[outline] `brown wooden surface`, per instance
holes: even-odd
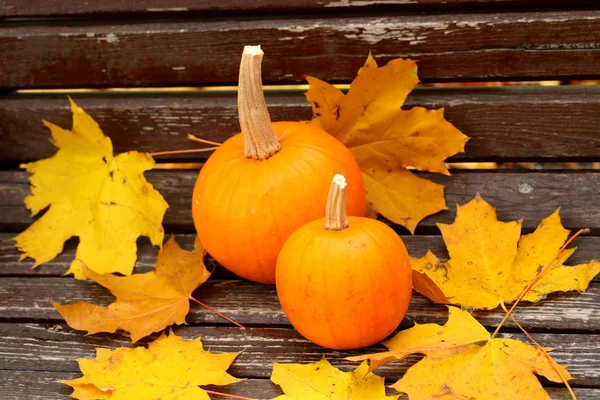
[[[12,20],[0,26],[0,89],[135,86],[189,86],[236,83],[241,46],[261,43],[267,54],[263,70],[266,83],[299,83],[307,73],[332,81],[346,82],[353,78],[370,50],[383,61],[402,56],[419,59],[420,77],[427,81],[600,78],[600,10],[580,8],[600,1],[570,1],[571,12],[552,8],[565,2],[533,0],[382,0],[352,1],[322,0],[193,1],[189,0],[129,2],[115,0],[70,4],[53,0],[5,1],[0,4],[0,17],[85,17],[71,20]],[[32,221],[22,202],[29,191],[26,172],[13,169],[20,162],[47,157],[54,153],[41,118],[70,127],[68,104],[64,95],[29,94],[1,96],[0,108],[0,176],[0,300],[0,399],[67,399],[71,390],[55,381],[79,376],[76,359],[93,356],[95,347],[130,346],[128,339],[120,334],[87,336],[68,327],[50,304],[50,298],[63,303],[86,301],[107,305],[114,298],[97,284],[61,277],[73,257],[77,239],[69,240],[61,257],[33,271],[30,261],[21,262],[10,238]],[[597,130],[600,108],[600,90],[579,88],[416,90],[406,106],[445,107],[448,119],[472,138],[466,152],[451,161],[600,161],[600,137]],[[212,278],[195,292],[195,297],[247,326],[240,330],[194,303],[187,319],[190,325],[176,327],[174,332],[187,338],[202,337],[205,347],[217,352],[244,350],[229,371],[246,381],[217,391],[258,398],[273,398],[282,392],[268,381],[273,362],[314,362],[324,357],[346,370],[355,366],[343,357],[381,350],[381,346],[346,352],[329,351],[309,343],[293,330],[279,305],[274,287],[241,281],[208,258],[207,265],[217,268]],[[448,257],[434,223],[453,221],[456,203],[466,203],[478,192],[496,208],[502,221],[525,217],[524,230],[529,231],[560,205],[564,224],[570,228],[591,227],[594,235],[577,239],[578,250],[569,262],[574,265],[600,256],[600,172],[458,171],[451,177],[423,174],[445,185],[449,210],[424,220],[416,236],[402,236],[412,256],[422,256],[429,248],[442,258]],[[194,147],[185,137],[189,132],[219,142],[238,131],[234,92],[123,93],[74,94],[77,102],[91,113],[113,140],[117,152],[133,149],[150,152]],[[579,400],[600,399],[600,278],[595,279],[586,293],[553,294],[536,304],[522,304],[515,315],[543,346],[556,348],[554,359],[570,367]],[[165,216],[166,231],[193,232],[189,197],[198,171],[152,171],[146,175],[172,206]],[[310,107],[299,92],[269,93],[268,102],[274,120],[310,118]],[[416,294],[401,329],[418,322],[445,322],[447,310]],[[137,273],[153,268],[157,249],[141,238]],[[377,370],[390,383],[399,378],[419,356]],[[503,317],[499,311],[473,313],[486,328],[493,329]],[[570,399],[564,388],[548,388],[553,399]],[[193,233],[177,237],[186,249],[192,247]],[[513,324],[507,324],[505,336],[523,338]],[[163,20],[146,19],[160,14]],[[193,162],[204,158],[185,157]]]
[[[600,112],[600,87],[584,87],[500,88],[466,89],[417,89],[409,97],[405,107],[421,106],[432,109],[445,107],[445,117],[471,138],[465,151],[449,161],[504,160],[563,160],[572,161],[597,157],[600,153],[600,136],[597,129],[598,116]],[[235,92],[196,92],[114,93],[72,94],[73,99],[96,119],[106,134],[111,137],[116,153],[133,150],[148,152],[194,148],[194,144],[185,138],[190,133],[206,139],[221,142],[239,131]],[[51,156],[57,149],[49,142],[49,131],[40,121],[44,119],[69,129],[72,123],[69,103],[65,95],[20,94],[4,97],[0,103],[0,160],[4,163],[29,161]],[[313,114],[302,92],[267,92],[267,102],[273,120],[309,120]],[[206,152],[183,156],[189,160],[202,160],[206,158]]]
[[[58,0],[4,0],[0,5],[0,17],[51,17],[64,16],[68,17],[81,16],[124,16],[141,15],[147,17],[154,17],[158,15],[222,14],[285,13],[299,13],[310,12],[328,13],[403,10],[446,8],[455,8],[534,7],[565,6],[565,0],[394,0],[256,0],[252,1],[242,0],[178,0],[165,2],[164,0],[150,0],[131,2],[125,2],[121,0],[106,0],[94,2],[76,2],[68,3]],[[595,0],[570,0],[569,7],[600,4]]]
[[[7,400],[21,400],[25,398],[29,400],[49,400],[68,399],[72,390],[68,387],[55,381],[56,373],[36,371],[0,371],[0,388],[4,393],[3,398]],[[267,379],[248,379],[232,385],[223,387],[217,386],[208,386],[207,389],[240,396],[247,396],[254,399],[271,399],[282,394],[281,390]],[[574,388],[578,400],[597,400],[600,395],[600,389],[592,389]],[[553,400],[572,400],[566,389],[550,387],[546,389]],[[60,379],[74,379],[80,376],[76,373],[65,372],[60,375]],[[388,389],[388,395],[396,394],[392,389]],[[215,400],[224,398],[219,396],[212,396]]]
[[[600,171],[539,172],[535,171],[515,172],[507,171],[457,171],[451,176],[444,176],[437,174],[421,174],[447,186],[445,190],[448,210],[426,218],[419,226],[418,233],[439,232],[435,224],[439,222],[450,223],[455,219],[456,204],[464,204],[473,199],[477,192],[498,210],[498,216],[502,221],[524,219],[523,226],[527,231],[533,229],[547,216],[560,207],[563,224],[570,229],[591,228],[594,234],[600,233],[600,200],[597,189],[600,184]],[[164,222],[167,232],[194,232],[191,214],[191,194],[198,172],[194,170],[158,170],[146,173],[147,178],[164,197],[170,206],[165,215]],[[25,228],[32,220],[27,209],[23,205],[23,200],[29,192],[28,173],[24,171],[2,170],[0,174],[0,207],[3,211],[0,215],[0,227],[5,231],[19,231]],[[399,228],[399,232],[406,233],[403,229]]]
[[[19,262],[20,254],[11,239],[17,233],[0,233],[0,276],[24,276],[31,275],[37,277],[41,276],[56,277],[61,276],[65,273],[74,257],[78,239],[69,240],[66,244],[63,252],[55,259],[38,268],[32,269],[33,262],[29,259]],[[401,235],[411,257],[422,257],[429,249],[441,259],[447,259],[448,255],[441,236],[437,235],[426,236],[422,235],[413,236],[409,235]],[[569,258],[568,264],[575,265],[588,262],[593,259],[600,259],[600,236],[582,236],[576,239],[570,247],[577,247],[577,251]],[[138,257],[136,263],[136,273],[143,273],[154,269],[158,247],[152,247],[148,239],[144,238],[138,241]],[[184,249],[191,250],[194,244],[195,234],[177,234],[175,238]],[[236,277],[222,268],[216,268],[212,278],[228,279]],[[205,261],[209,269],[217,266],[216,262],[208,255]],[[600,278],[596,279],[600,282]]]
[[[68,87],[172,86],[231,83],[236,82],[241,51],[244,44],[261,44],[267,55],[263,64],[264,82],[299,82],[307,74],[334,81],[346,81],[355,76],[370,50],[383,62],[399,56],[419,59],[419,76],[426,81],[567,78],[600,76],[597,66],[600,62],[600,10],[552,11],[542,12],[437,14],[355,17],[280,19],[251,18],[151,22],[54,22],[50,24],[11,23],[0,28],[0,89]]]
[[[3,394],[3,400],[52,400],[67,399],[72,389],[55,381],[57,374],[53,372],[31,371],[0,371],[0,390]],[[278,386],[265,379],[248,379],[232,385],[222,387],[216,386],[206,387],[216,391],[242,396],[246,396],[257,399],[271,399],[282,394]],[[597,400],[600,396],[600,389],[591,389],[575,388],[575,392],[578,400]],[[566,389],[549,387],[547,390],[553,400],[572,400]],[[81,375],[71,372],[60,372],[60,379],[75,379]],[[393,390],[389,389],[388,394],[394,394]],[[215,396],[215,400],[224,398]]]
[[[174,329],[175,333],[187,339],[201,337],[204,345],[214,352],[243,352],[228,371],[234,376],[253,378],[269,378],[273,361],[284,363],[318,362],[325,354],[333,365],[346,368],[356,367],[356,363],[345,360],[345,357],[384,350],[383,346],[379,345],[359,350],[345,351],[332,351],[320,348],[302,338],[296,331],[290,328],[268,328],[248,327],[244,329],[235,327],[180,326]],[[4,355],[0,360],[0,370],[78,372],[76,360],[83,357],[93,357],[95,347],[109,347],[130,346],[128,339],[117,335],[107,335],[101,334],[85,336],[63,324],[23,323],[0,323],[0,351]],[[600,336],[592,334],[561,334],[540,333],[531,335],[546,347],[556,348],[553,354],[556,361],[567,366],[576,379],[572,386],[587,387],[600,387]],[[388,379],[398,379],[411,364],[421,357],[411,356],[404,362],[387,364],[376,371]],[[502,337],[523,338],[523,334],[503,334]]]
[[[92,282],[78,282],[71,278],[41,277],[37,279],[17,277],[3,277],[0,292],[0,321],[11,321],[62,322],[62,317],[52,306],[50,299],[63,304],[69,304],[79,301],[86,301],[105,306],[115,300],[109,291]],[[280,307],[274,286],[263,285],[234,279],[235,280],[210,280],[198,289],[193,296],[244,325],[259,326],[289,326],[289,322]],[[516,314],[519,322],[527,326],[530,331],[560,331],[581,332],[600,331],[600,282],[595,281],[585,293],[579,294],[577,292],[549,295],[548,299],[535,304],[529,303],[520,306]],[[435,305],[422,296],[416,293],[402,327],[411,327],[415,322],[422,323],[430,322],[441,323],[446,322],[446,307],[442,305]],[[226,321],[200,306],[192,304],[190,313],[186,319],[189,323],[207,325],[229,325]],[[474,313],[479,321],[488,328],[495,328],[504,316],[502,310],[495,311],[481,311]]]

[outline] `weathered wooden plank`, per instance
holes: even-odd
[[[32,320],[43,322],[63,321],[61,315],[53,308],[50,299],[63,304],[70,304],[79,301],[86,301],[106,306],[115,299],[109,291],[91,282],[79,282],[69,278],[13,278],[3,277],[0,289],[0,319],[5,321]],[[289,322],[281,309],[274,286],[260,284],[239,280],[210,280],[193,293],[196,298],[243,324],[278,326],[289,326]],[[580,294],[576,292],[550,294],[547,299],[536,303],[522,303],[516,314],[519,322],[529,330],[600,331],[600,283],[593,282],[587,292]],[[444,322],[446,318],[446,307],[434,304],[419,294],[415,294],[408,313],[401,326],[408,327],[415,323]],[[187,323],[198,324],[228,324],[226,321],[202,307],[191,303],[191,311],[187,318]],[[479,311],[474,314],[487,328],[495,328],[504,316],[503,311],[499,309],[495,311]]]
[[[242,13],[246,15],[256,13],[285,13],[314,12],[325,13],[354,12],[393,10],[467,7],[474,8],[509,7],[564,6],[564,0],[395,0],[257,0],[250,2],[243,0],[229,0],[225,2],[218,0],[182,0],[170,1],[166,7],[163,0],[147,0],[143,2],[124,2],[120,0],[105,0],[101,2],[67,4],[57,0],[34,0],[25,2],[17,0],[4,0],[0,5],[0,17],[63,17],[86,16],[125,16],[138,15],[152,17],[163,14],[188,16],[195,13],[204,15],[214,13],[236,15]],[[571,0],[568,6],[599,4],[593,0]]]
[[[6,233],[0,233],[0,276],[58,276],[64,275],[75,255],[76,239],[71,240],[66,243],[64,251],[55,259],[38,268],[33,269],[31,260],[19,261],[20,255],[11,239],[16,234]],[[421,235],[417,236],[401,235],[402,239],[407,247],[409,254],[414,257],[422,257],[429,249],[441,259],[447,259],[448,255],[441,236],[431,236]],[[577,251],[570,257],[568,264],[573,265],[589,262],[591,259],[600,259],[600,237],[594,236],[583,236],[578,238],[573,242],[572,246],[577,247]],[[154,269],[158,248],[151,246],[148,240],[143,239],[138,242],[138,258],[136,262],[136,273],[142,273]],[[217,264],[209,255],[205,261],[209,269],[215,268],[212,278],[235,278],[233,274],[229,273]],[[175,237],[183,248],[191,250],[196,236],[192,234],[180,234]],[[600,276],[596,281],[600,281]]]
[[[55,259],[39,268],[33,269],[31,260],[19,261],[20,255],[11,239],[16,235],[9,233],[0,233],[0,276],[6,275],[59,276],[63,275],[68,268],[75,255],[76,239],[71,240],[66,243],[64,251]],[[404,241],[411,254],[421,257],[429,248],[441,257],[445,257],[446,251],[440,236],[402,236]],[[136,273],[147,272],[155,267],[158,248],[152,246],[148,240],[143,239],[138,241],[138,258],[136,262]],[[581,248],[574,255],[572,260],[574,264],[581,262],[586,262],[593,258],[595,249],[597,255],[600,255],[600,237],[583,237],[573,244]],[[216,268],[212,276],[220,278],[231,278],[235,276],[219,266],[209,255],[205,261],[208,269]],[[177,241],[184,249],[192,250],[195,236],[191,234],[176,235]]]
[[[560,207],[563,224],[568,228],[591,228],[593,233],[597,233],[600,228],[600,201],[596,189],[600,183],[600,172],[593,171],[543,172],[532,171],[520,172],[500,171],[456,171],[453,176],[422,174],[436,182],[446,185],[445,191],[448,210],[427,218],[420,224],[419,233],[438,232],[435,222],[451,223],[455,219],[456,204],[464,204],[474,198],[478,191],[485,199],[498,209],[498,216],[502,221],[517,220],[524,217],[523,225],[525,229],[533,229],[547,216]],[[198,172],[193,170],[162,170],[148,172],[146,176],[162,194],[170,206],[166,213],[164,220],[166,231],[193,232],[193,227],[190,209],[190,198]],[[5,170],[0,172],[0,207],[3,211],[0,215],[0,231],[21,231],[32,220],[23,204],[23,200],[29,191],[26,172],[22,171]],[[398,228],[405,234],[403,228]]]
[[[600,136],[595,128],[600,108],[600,87],[543,87],[537,88],[433,89],[418,89],[409,96],[406,107],[444,108],[447,119],[472,138],[466,145],[466,152],[454,157],[450,161],[511,159],[526,160],[552,159],[571,160],[585,158],[600,159]],[[239,131],[236,92],[222,92],[136,93],[115,93],[73,94],[74,100],[94,117],[104,131],[112,140],[116,153],[133,150],[148,152],[185,149],[195,146],[185,138],[191,133],[209,140],[222,142]],[[0,104],[0,161],[14,163],[50,157],[56,150],[49,140],[49,131],[40,120],[48,120],[64,127],[71,127],[71,116],[66,95],[19,94],[6,96]],[[301,92],[269,92],[266,99],[273,120],[306,120],[311,118],[310,106]],[[182,156],[191,160],[202,160],[206,158],[206,152]]]
[[[295,330],[286,328],[236,328],[184,326],[175,329],[175,333],[188,339],[200,336],[206,348],[210,348],[212,352],[236,352],[244,350],[233,364],[229,371],[233,376],[255,378],[268,378],[272,368],[272,362],[289,363],[301,362],[305,363],[319,361],[324,355],[337,367],[352,368],[357,364],[346,361],[344,357],[384,350],[380,345],[360,350],[348,351],[333,351],[321,348],[303,339]],[[95,347],[114,347],[131,345],[126,339],[115,335],[84,336],[60,324],[0,324],[0,370],[12,370],[62,372],[78,372],[76,360],[82,357],[93,357]],[[570,371],[577,380],[573,381],[573,386],[592,387],[600,387],[600,335],[556,334],[534,334],[533,337],[544,346],[555,348],[553,355],[557,362],[570,366]],[[401,362],[387,365],[377,370],[378,374],[390,379],[398,379],[412,363],[421,358],[412,356]],[[507,334],[507,337],[520,338],[524,335]]]
[[[10,24],[0,28],[0,46],[4,50],[0,62],[0,89],[75,87],[158,86],[236,83],[241,50],[244,44],[262,44],[267,55],[263,67],[264,82],[300,82],[306,74],[334,81],[346,81],[354,77],[369,51],[382,56],[382,62],[399,57],[411,57],[419,60],[419,76],[426,81],[600,77],[597,66],[600,61],[600,10],[502,13],[443,14],[297,19],[254,19],[157,22],[147,23],[114,22],[109,24],[88,22],[57,22],[50,25]]]
[[[71,392],[70,388],[56,381],[64,379],[74,379],[82,375],[74,372],[14,371],[0,371],[0,390],[3,394],[5,400],[53,400],[68,399]],[[283,393],[280,388],[267,379],[246,379],[233,385],[225,386],[214,386],[206,387],[219,392],[257,399],[272,399]],[[578,400],[597,400],[600,396],[600,389],[591,389],[575,388],[575,392]],[[546,389],[553,400],[567,400],[571,399],[566,389],[551,387]],[[393,389],[388,389],[388,395],[394,394]]]
[[[72,372],[17,371],[0,371],[0,390],[3,394],[5,400],[63,400],[68,399],[71,392],[70,388],[56,381],[64,379],[74,379],[82,375]],[[247,379],[233,385],[225,386],[214,386],[206,387],[219,392],[257,399],[272,399],[282,394],[281,389],[267,379]],[[591,389],[575,388],[575,392],[578,400],[597,400],[600,396],[600,389]],[[551,387],[546,389],[553,400],[567,400],[571,399],[566,389]],[[395,394],[393,390],[388,388],[388,395]]]

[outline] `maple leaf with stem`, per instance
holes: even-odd
[[[508,397],[513,398],[526,398],[534,400],[546,400],[551,399],[532,374],[536,373],[556,382],[562,381],[566,386],[571,396],[575,400],[576,396],[568,382],[572,378],[564,367],[557,364],[548,353],[551,349],[544,349],[518,322],[513,315],[516,307],[553,266],[555,262],[563,255],[567,246],[578,236],[587,230],[581,229],[561,246],[555,254],[529,283],[517,298],[510,310],[501,303],[506,315],[491,336],[468,312],[449,306],[449,320],[442,328],[436,324],[419,325],[398,334],[384,344],[391,350],[387,352],[348,358],[354,361],[370,360],[370,369],[374,369],[389,362],[399,361],[411,354],[418,353],[426,355],[425,359],[414,365],[393,387],[402,392],[408,393],[412,399],[428,399],[434,397],[443,397],[450,400],[455,399],[475,398],[484,400]],[[535,345],[535,349],[517,340],[498,339],[497,335],[509,317]]]
[[[209,393],[220,394],[197,387],[203,385],[228,385],[239,381],[226,372],[239,353],[227,353],[215,354],[205,351],[199,338],[188,341],[171,333],[168,337],[163,333],[158,339],[150,343],[147,349],[143,347],[108,349],[99,348],[96,352],[96,359],[79,359],[79,366],[84,376],[73,380],[64,380],[60,382],[70,386],[74,389],[72,397],[83,400],[109,399],[113,400],[196,399],[210,400]]]
[[[495,209],[477,195],[475,199],[463,206],[457,206],[457,215],[453,224],[438,224],[450,256],[449,261],[443,263],[430,251],[424,257],[411,260],[412,269],[428,276],[442,291],[450,303],[464,307],[480,309],[492,309],[515,301],[541,269],[551,262],[548,270],[531,288],[524,296],[524,300],[534,302],[543,298],[550,293],[560,291],[586,291],[590,281],[600,272],[600,262],[596,261],[574,266],[563,265],[576,248],[566,249],[558,258],[552,259],[567,239],[569,232],[562,226],[558,210],[542,221],[533,233],[521,236],[521,221],[505,222],[498,221]]]
[[[235,324],[240,325],[192,297],[193,291],[207,280],[210,275],[203,262],[205,251],[197,238],[195,244],[195,251],[190,252],[182,250],[172,236],[158,254],[156,269],[147,273],[121,277],[110,275],[98,275],[83,267],[86,276],[108,289],[118,299],[106,308],[86,302],[81,302],[69,305],[63,305],[53,302],[54,307],[59,311],[70,327],[79,330],[85,330],[90,334],[122,330],[130,332],[132,343],[152,333],[160,331],[169,325],[185,323],[185,317],[189,311],[189,301],[194,301]]]
[[[453,307],[449,307],[449,317],[446,325],[424,324],[402,331],[384,344],[390,351],[348,358],[353,361],[370,360],[370,370],[375,369],[387,363],[401,360],[412,354],[424,354],[425,358],[413,365],[399,381],[391,386],[400,392],[408,394],[411,400],[427,400],[438,397],[450,400],[456,400],[470,398],[481,400],[494,400],[502,398],[541,400],[551,400],[535,375],[541,375],[554,382],[572,379],[568,371],[545,354],[552,349],[541,349],[530,346],[518,340],[494,337],[466,311]]]
[[[446,209],[443,186],[413,174],[408,168],[450,175],[443,160],[463,151],[468,138],[444,118],[444,109],[430,110],[420,107],[404,110],[400,109],[406,98],[418,82],[416,62],[408,59],[394,59],[381,68],[370,54],[368,59],[353,81],[346,95],[332,85],[313,77],[307,77],[310,87],[306,95],[313,108],[313,123],[337,138],[352,151],[363,173],[371,215],[381,214],[390,220],[406,227],[412,234],[420,221],[427,216]]]
[[[116,272],[126,275],[132,274],[137,252],[136,240],[140,236],[148,236],[153,245],[161,246],[164,238],[162,219],[168,206],[163,198],[143,176],[144,171],[152,169],[156,163],[150,155],[133,151],[113,156],[112,140],[105,136],[94,119],[70,99],[73,118],[72,130],[68,130],[44,121],[52,135],[52,142],[59,150],[52,157],[20,166],[30,173],[31,194],[25,198],[25,204],[34,216],[48,207],[47,211],[29,227],[15,238],[17,248],[23,252],[21,259],[32,257],[35,261],[34,267],[54,259],[63,249],[64,242],[74,236],[80,237],[76,255],[67,273],[73,273],[76,279],[85,279],[82,270],[82,262],[90,269],[98,274]]]

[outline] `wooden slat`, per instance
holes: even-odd
[[[109,291],[92,282],[79,282],[69,278],[8,278],[4,277],[0,289],[0,319],[5,321],[34,320],[38,322],[51,322],[62,321],[60,314],[53,308],[50,299],[63,304],[70,304],[79,301],[86,301],[106,306],[115,299]],[[238,280],[209,280],[194,293],[195,297],[244,325],[289,326],[289,322],[281,309],[274,285],[264,285]],[[516,314],[519,322],[529,330],[600,331],[600,282],[593,282],[587,292],[580,294],[578,292],[548,295],[548,299],[534,304],[526,303],[520,305]],[[406,319],[402,322],[402,327],[411,327],[415,322],[422,323],[430,322],[443,323],[446,319],[446,307],[433,304],[421,295],[415,294]],[[192,304],[190,313],[186,319],[188,323],[210,325],[228,323],[224,320],[202,307]],[[489,328],[495,328],[504,316],[503,310],[493,311],[480,311],[475,313],[482,324]]]
[[[426,81],[600,77],[597,66],[600,62],[600,10],[578,11],[519,12],[513,13],[433,14],[420,15],[295,19],[256,19],[125,23],[59,22],[49,25],[9,24],[0,28],[0,89],[69,87],[160,86],[232,83],[236,81],[241,50],[244,44],[262,44],[267,56],[264,61],[263,74],[265,82],[299,82],[307,74],[334,81],[346,81],[355,76],[370,50],[384,62],[396,57],[411,57],[420,60],[419,76]]]
[[[57,379],[74,379],[82,375],[75,373],[63,372],[59,374],[50,372],[30,371],[0,371],[0,390],[4,391],[6,400],[20,400],[25,398],[31,400],[49,400],[68,399],[71,392],[70,388],[57,382]],[[282,394],[281,390],[268,379],[247,379],[233,385],[225,386],[213,386],[205,388],[220,392],[257,399],[272,399]],[[600,390],[576,388],[575,392],[578,400],[596,400],[600,394]],[[550,387],[546,389],[553,400],[570,400],[571,398],[566,389]],[[388,389],[388,396],[395,393],[392,389]],[[213,399],[223,398],[214,396]]]
[[[81,376],[81,374],[70,372],[17,371],[0,371],[0,390],[3,394],[5,400],[67,400],[72,390],[56,381],[62,379],[74,379]],[[216,386],[206,387],[219,392],[248,397],[255,399],[272,399],[283,393],[278,386],[266,379],[247,379],[233,385],[225,386]],[[589,389],[575,388],[575,392],[578,400],[597,400],[600,396],[600,389]],[[546,389],[553,400],[572,400],[566,389],[550,387]],[[394,390],[388,389],[388,395],[394,394]],[[214,396],[215,400],[223,398]]]
[[[419,225],[420,232],[425,233],[426,230],[437,233],[436,222],[450,223],[455,219],[456,203],[464,204],[474,198],[478,191],[485,199],[498,209],[498,216],[502,221],[517,220],[524,217],[523,227],[528,230],[534,228],[547,216],[561,206],[562,223],[568,228],[591,228],[594,233],[598,233],[600,226],[600,199],[597,195],[597,188],[600,183],[600,172],[588,171],[550,172],[458,171],[452,176],[421,174],[447,186],[445,191],[448,210],[427,218]],[[198,172],[193,170],[162,170],[148,172],[146,176],[162,194],[170,206],[166,213],[164,220],[167,231],[194,232],[190,208],[190,198]],[[22,201],[29,192],[28,175],[25,171],[0,171],[0,207],[3,211],[0,215],[0,228],[4,231],[22,230],[32,221]]]
[[[288,328],[227,328],[186,326],[175,328],[175,333],[188,339],[201,336],[204,346],[214,352],[237,352],[244,350],[236,360],[229,371],[233,376],[255,378],[269,378],[273,362],[288,363],[306,363],[318,361],[325,355],[334,366],[346,368],[355,368],[357,364],[347,361],[344,357],[384,350],[380,345],[354,351],[333,351],[321,348],[303,339],[295,330]],[[104,335],[84,336],[62,324],[4,324],[0,325],[0,370],[78,372],[76,360],[83,357],[93,357],[95,347],[118,347],[131,345],[127,340],[116,335]],[[571,374],[578,379],[573,381],[573,386],[592,387],[600,387],[600,335],[556,334],[532,334],[534,338],[545,347],[555,348],[553,355],[557,362],[570,366]],[[378,369],[377,373],[389,379],[398,379],[412,363],[416,362],[421,357],[411,356],[403,362],[388,364]],[[505,337],[517,338],[521,339],[523,335],[506,334]]]
[[[32,269],[32,260],[19,261],[20,255],[11,239],[16,235],[12,233],[0,233],[0,276],[62,276],[67,270],[75,256],[76,239],[71,240],[66,243],[64,250],[57,258],[38,268]],[[411,257],[422,257],[429,249],[441,259],[448,259],[447,251],[441,236],[420,236],[401,235]],[[593,259],[600,259],[600,236],[583,236],[578,238],[573,242],[572,247],[577,247],[577,251],[569,258],[568,265],[575,265],[588,262]],[[155,267],[158,248],[152,247],[147,239],[143,239],[138,242],[138,255],[135,272],[140,273],[148,272]],[[208,255],[205,261],[208,268],[217,267],[212,277],[220,279],[238,279],[233,274],[228,273]],[[177,234],[176,238],[178,242],[184,249],[191,250],[194,244],[195,234]],[[600,276],[596,279],[600,283]]]
[[[166,5],[163,0],[148,0],[141,2],[124,2],[120,0],[107,0],[92,3],[78,2],[69,4],[56,0],[34,0],[25,2],[18,0],[4,0],[0,5],[0,17],[52,17],[63,16],[67,17],[82,16],[125,16],[138,15],[150,17],[164,14],[188,16],[195,13],[208,14],[214,13],[225,14],[279,13],[318,12],[322,13],[361,12],[376,10],[405,10],[466,7],[475,8],[508,7],[565,6],[564,0],[388,0],[271,0],[255,0],[251,2],[244,0],[206,0],[202,1],[192,0],[179,0],[171,1]],[[579,5],[598,4],[593,0],[572,0],[567,4],[571,7]]]
[[[538,88],[432,89],[418,89],[410,95],[405,107],[421,106],[432,109],[445,107],[446,118],[471,138],[465,151],[450,161],[500,160],[504,159],[523,160],[556,159],[564,160],[591,159],[600,160],[600,137],[596,129],[597,117],[600,113],[600,87],[544,87]],[[95,118],[103,130],[112,140],[116,153],[133,150],[149,152],[193,148],[194,144],[185,139],[189,132],[210,140],[222,142],[239,131],[236,96],[234,92],[127,93],[72,94],[74,100]],[[71,127],[71,115],[66,95],[51,95],[29,94],[7,96],[0,101],[0,161],[4,163],[29,161],[51,156],[56,150],[49,140],[49,131],[40,121],[44,119],[65,127]],[[312,115],[309,104],[301,92],[267,92],[267,102],[273,120],[308,120]],[[201,160],[207,158],[204,153],[183,156],[191,160]]]
[[[76,239],[67,242],[63,252],[55,259],[39,268],[32,269],[32,260],[19,261],[20,255],[12,240],[14,233],[0,233],[0,276],[61,276],[65,273],[74,257],[77,244]],[[440,236],[401,236],[405,243],[410,253],[416,257],[422,256],[430,249],[440,257],[446,257],[446,251]],[[158,248],[152,246],[148,240],[144,239],[138,242],[138,257],[136,263],[136,273],[148,272],[155,267]],[[600,237],[581,237],[573,245],[579,247],[578,251],[573,255],[571,261],[575,264],[588,261],[594,257],[594,249],[596,249],[596,255],[600,255]],[[221,278],[238,278],[227,272],[214,261],[211,257],[207,256],[205,261],[209,269],[219,266],[211,276]],[[176,235],[177,242],[185,249],[190,250],[194,247],[195,234]]]

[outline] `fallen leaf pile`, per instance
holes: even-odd
[[[156,269],[147,273],[121,277],[110,274],[98,275],[84,267],[84,275],[110,290],[117,299],[106,308],[85,302],[81,302],[70,305],[53,304],[72,328],[86,331],[90,334],[122,330],[130,332],[132,343],[154,332],[158,332],[173,324],[183,324],[188,311],[192,292],[209,278],[210,272],[206,269],[203,260],[205,251],[197,239],[195,251],[189,252],[181,249],[173,237],[172,237],[158,254]]]
[[[562,226],[558,210],[544,220],[533,233],[521,236],[521,221],[505,222],[498,221],[495,209],[479,196],[464,206],[457,206],[457,215],[453,225],[438,224],[449,252],[450,260],[446,262],[440,262],[436,256],[430,252],[420,259],[412,259],[411,264],[414,270],[426,275],[437,284],[450,303],[469,308],[490,309],[515,301],[542,268],[549,264],[567,239],[569,232]],[[575,248],[565,250],[549,269],[525,296],[524,300],[535,302],[550,293],[560,291],[586,290],[590,282],[600,271],[600,262],[595,261],[575,266],[567,266],[563,264],[576,249]]]
[[[113,400],[196,399],[210,400],[206,391],[198,387],[202,385],[227,385],[237,382],[237,379],[226,372],[239,353],[227,353],[215,354],[204,351],[201,339],[187,341],[173,334],[163,335],[149,345],[147,349],[143,347],[108,349],[99,348],[96,352],[96,359],[79,359],[79,366],[83,376],[73,380],[65,380],[61,382],[74,388],[72,397],[83,400],[109,399]]]
[[[351,150],[363,171],[367,193],[367,200],[372,212],[378,213],[413,232],[420,221],[427,216],[446,209],[443,186],[417,176],[407,169],[411,167],[421,171],[426,171],[450,175],[443,160],[462,151],[468,138],[444,118],[444,109],[430,110],[420,107],[404,110],[400,109],[406,98],[418,82],[416,62],[408,59],[394,59],[381,68],[370,54],[365,65],[360,69],[347,94],[320,79],[307,77],[310,87],[306,95],[313,108],[313,123],[337,138]]]
[[[377,376],[370,372],[368,364],[364,362],[352,372],[344,372],[332,366],[324,357],[320,362],[309,364],[284,364],[274,363],[271,381],[280,386],[285,394],[275,398],[279,400],[389,400],[397,399],[400,395],[392,396],[385,396],[384,378]]]
[[[44,121],[51,131],[53,142],[59,150],[53,157],[23,165],[30,172],[31,194],[25,200],[25,204],[34,216],[49,206],[48,210],[26,230],[15,238],[18,249],[23,252],[22,258],[31,257],[38,266],[55,258],[63,249],[64,242],[74,236],[80,237],[75,258],[68,272],[74,274],[76,279],[85,279],[82,269],[82,262],[91,270],[99,274],[117,272],[126,275],[131,274],[136,260],[136,241],[139,236],[148,236],[153,245],[161,246],[164,238],[162,219],[168,205],[160,194],[144,179],[143,172],[154,168],[154,161],[151,156],[133,151],[114,156],[111,140],[103,134],[97,123],[81,108],[71,100],[71,108],[73,115],[73,126],[70,131]]]
[[[446,399],[450,400],[469,399],[485,400],[508,399],[551,399],[535,375],[541,375],[554,382],[560,382],[571,377],[566,368],[560,366],[538,349],[513,339],[492,338],[489,332],[466,311],[453,307],[449,307],[449,319],[445,325],[431,324],[417,325],[398,334],[383,344],[391,351],[355,357],[350,357],[352,361],[370,360],[370,370],[387,363],[401,360],[411,354],[424,354],[425,358],[413,365],[399,381],[391,387],[408,395],[411,400]]]

